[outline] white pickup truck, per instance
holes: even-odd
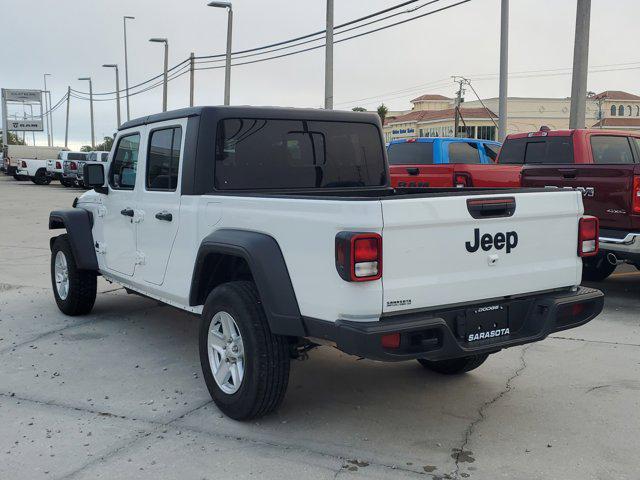
[[[76,178],[74,173],[73,178],[67,177],[64,176],[64,171],[63,167],[65,162],[76,162],[76,171],[79,163],[87,158],[87,153],[81,152],[62,151],[58,155],[56,159],[48,159],[46,163],[46,175],[53,180],[59,180],[62,185],[66,187],[70,187],[76,185]]]
[[[9,145],[6,154],[6,174],[11,175],[17,180],[26,180],[30,179],[37,184],[46,184],[51,183],[46,174],[46,166],[48,158],[56,157],[60,152],[67,149],[59,147],[28,146],[24,145]]]
[[[85,182],[93,188],[74,202],[74,209],[51,212],[49,227],[67,232],[51,239],[51,280],[57,306],[68,315],[88,314],[94,303],[98,275],[129,290],[201,316],[200,358],[206,384],[219,409],[235,419],[249,419],[273,411],[283,399],[287,387],[290,359],[305,355],[314,346],[330,344],[349,354],[381,361],[418,360],[425,368],[448,374],[471,371],[501,349],[544,339],[550,333],[582,325],[597,316],[603,308],[603,293],[581,286],[582,257],[597,253],[597,219],[583,216],[581,192],[537,189],[391,189],[379,117],[373,114],[312,110],[242,107],[200,107],[158,114],[124,123],[117,134],[108,168],[98,163],[85,166]]]

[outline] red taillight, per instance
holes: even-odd
[[[386,334],[381,337],[381,344],[383,348],[392,349],[398,349],[400,346],[400,333],[393,333],[391,334]]]
[[[26,161],[22,161],[21,163],[21,167],[23,168],[27,168],[27,166]]]
[[[71,170],[77,170],[77,166],[76,162],[72,161],[69,166]]]
[[[62,168],[60,162],[56,161],[55,167],[56,169],[60,169]]]
[[[455,187],[460,188],[471,187],[472,185],[471,179],[469,175],[465,173],[454,173],[453,183]]]
[[[344,280],[352,282],[370,281],[379,279],[382,275],[382,237],[374,233],[364,233],[340,232],[336,237],[335,246],[336,250],[335,254],[336,268],[339,274]]]
[[[599,245],[599,222],[597,218],[592,216],[583,216],[579,221],[578,250],[578,255],[581,257],[587,257],[594,256],[598,253]]]
[[[635,213],[640,213],[640,176],[634,176],[633,186],[632,211]]]
[[[406,143],[415,143],[416,141],[416,139],[414,138],[410,139],[408,139],[407,138]]]

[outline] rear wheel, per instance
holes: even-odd
[[[439,361],[431,361],[423,359],[418,359],[418,362],[425,368],[442,374],[451,375],[465,373],[477,368],[485,362],[489,355],[490,354],[482,354]]]
[[[583,260],[583,268],[582,279],[588,281],[603,281],[615,271],[616,265],[611,264],[604,255],[597,255],[599,256]]]
[[[73,316],[86,314],[91,311],[95,301],[97,286],[97,277],[94,271],[79,270],[76,265],[68,236],[65,234],[58,237],[53,244],[51,260],[51,279],[55,300],[60,310],[67,315]]]
[[[207,298],[202,315],[199,339],[200,360],[205,381],[212,398],[220,410],[230,417],[240,421],[258,417],[274,411],[283,400],[288,384],[290,362],[289,345],[286,337],[275,335],[271,332],[254,284],[245,280],[224,284],[214,289]]]
[[[46,175],[46,170],[44,169],[39,169],[36,173],[36,174],[32,179],[31,177],[32,182],[38,185],[47,185],[51,183],[51,179]]]

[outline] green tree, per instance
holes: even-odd
[[[383,103],[377,108],[377,112],[381,119],[381,122],[384,124],[385,119],[388,113],[388,109]]]
[[[99,151],[110,151],[113,144],[113,140],[115,140],[111,137],[104,137],[103,142],[97,145],[96,145],[95,149],[88,145],[82,146],[81,149],[82,152]]]
[[[367,110],[365,108],[357,106],[352,108],[352,111],[357,112],[366,112]]]
[[[11,145],[26,145],[26,144],[16,133],[12,132],[8,132],[8,144]],[[0,148],[1,150],[3,146],[3,142],[1,134],[0,136]]]

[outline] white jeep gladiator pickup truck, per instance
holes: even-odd
[[[426,368],[451,375],[472,370],[501,349],[544,339],[551,333],[585,324],[603,310],[603,293],[581,286],[582,257],[597,253],[597,219],[583,216],[581,192],[537,189],[391,189],[380,122],[376,114],[314,110],[243,107],[202,107],[171,111],[123,123],[117,134],[108,167],[99,163],[84,166],[84,183],[93,188],[74,201],[73,209],[50,212],[49,228],[67,232],[51,239],[51,280],[57,306],[67,315],[89,314],[95,301],[98,275],[129,290],[201,316],[199,347],[204,379],[214,401],[223,412],[236,419],[248,419],[271,412],[280,404],[287,388],[290,361],[316,346],[330,344],[349,354],[381,361],[417,360]]]

